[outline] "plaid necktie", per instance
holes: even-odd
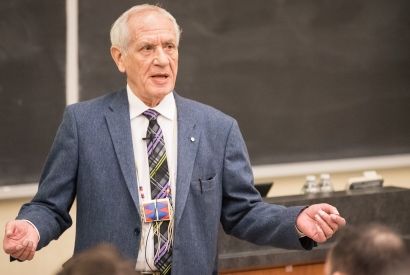
[[[166,152],[162,130],[157,122],[158,112],[149,108],[143,114],[149,121],[147,132],[147,148],[150,177],[151,191],[151,198],[154,199],[169,198],[171,203],[170,183]],[[154,260],[155,265],[162,275],[171,274],[171,263],[172,249],[170,239],[168,235],[170,222],[168,221],[161,221],[159,222],[154,222],[153,227],[155,237],[154,238],[154,249],[155,253]]]

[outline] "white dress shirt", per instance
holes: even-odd
[[[148,109],[153,109],[160,113],[157,120],[163,132],[165,145],[171,186],[171,196],[175,206],[175,190],[177,159],[177,116],[175,100],[172,92],[165,96],[161,102],[155,107],[151,108],[145,105],[131,90],[127,85],[127,91],[129,106],[131,128],[134,156],[136,166],[138,187],[142,186],[144,193],[144,200],[151,200],[151,194],[147,148],[147,142],[143,139],[146,135],[149,121],[142,113]],[[143,271],[156,270],[154,263],[154,242],[151,225],[142,221],[141,239],[136,266],[136,270]],[[140,193],[139,196],[140,206],[143,200]],[[134,191],[139,192],[139,190]]]

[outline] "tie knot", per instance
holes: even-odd
[[[149,109],[145,111],[144,110],[143,114],[145,117],[151,121],[152,120],[156,120],[159,114],[158,112],[152,109]]]

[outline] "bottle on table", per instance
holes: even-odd
[[[316,176],[314,175],[307,175],[306,178],[304,186],[302,188],[302,192],[306,194],[316,194],[320,192],[320,188],[319,184],[316,179]]]
[[[321,174],[320,177],[320,191],[323,193],[330,193],[334,191],[334,190],[330,175],[328,174]]]

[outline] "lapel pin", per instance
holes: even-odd
[[[195,138],[193,137],[190,138],[191,142],[195,142]]]

